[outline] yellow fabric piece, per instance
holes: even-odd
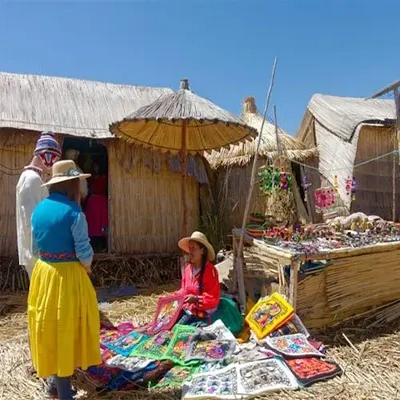
[[[268,335],[283,324],[289,318],[293,315],[294,311],[293,307],[280,295],[278,293],[274,293],[269,297],[260,299],[246,317],[246,321],[252,330],[256,335],[258,339],[261,339]]]
[[[28,318],[31,354],[33,364],[38,376],[44,378],[54,374],[60,377],[67,377],[72,376],[76,367],[85,370],[90,366],[101,364],[100,347],[100,320],[96,292],[86,272],[79,262],[72,262],[48,263],[38,259],[33,271],[28,298]]]

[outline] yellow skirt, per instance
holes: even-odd
[[[39,377],[44,378],[54,374],[60,377],[70,377],[76,368],[86,369],[91,366],[101,364],[100,347],[100,322],[98,304],[95,290],[84,268],[77,262],[48,263],[40,260],[35,265],[30,284],[28,303],[28,318],[31,354],[34,367]]]

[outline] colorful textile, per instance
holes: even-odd
[[[156,361],[156,368],[155,368],[150,371],[146,371],[141,379],[138,383],[140,383],[142,387],[147,387],[151,385],[157,384],[165,375],[165,374],[173,368],[173,362],[169,360],[164,360],[160,361]]]
[[[132,331],[128,334],[124,336],[118,338],[117,340],[104,343],[105,342],[101,343],[108,348],[121,355],[127,358],[137,346],[142,342],[148,340],[148,336],[144,334]]]
[[[200,272],[196,274],[193,272],[193,268],[191,264],[188,264],[185,269],[181,284],[181,289],[175,293],[183,296],[192,295],[197,296],[198,300],[197,302],[190,304],[185,304],[184,308],[189,310],[194,316],[205,317],[205,313],[215,310],[219,304],[220,300],[220,287],[218,273],[214,265],[207,261],[202,280],[202,290],[200,293]]]
[[[286,357],[292,357],[296,358],[301,357],[321,357],[324,355],[310,344],[306,337],[302,334],[296,334],[292,335],[289,335],[272,338],[271,336],[266,339],[266,344],[273,350]]]
[[[185,361],[198,360],[208,362],[212,362],[221,361],[231,356],[234,351],[236,347],[236,341],[218,340],[211,340],[207,341],[192,341],[189,346],[186,353]]]
[[[271,359],[266,360],[237,365],[238,375],[238,392],[243,395],[252,395],[252,396],[271,391],[297,389],[298,385],[295,378],[285,364],[278,359]]]
[[[142,370],[154,361],[139,357],[127,357],[119,354],[110,358],[106,361],[106,365],[112,368],[118,368],[125,371],[133,372],[137,372]]]
[[[200,364],[198,373],[205,373],[217,371],[222,369],[226,367],[227,366],[227,362],[224,360],[225,361],[217,362],[208,362]]]
[[[86,271],[79,262],[48,263],[38,260],[33,271],[28,298],[28,320],[31,355],[34,367],[38,376],[44,378],[54,374],[60,377],[68,377],[73,375],[76,368],[86,369],[90,366],[101,364],[101,359],[99,343],[100,339],[100,322],[98,306],[95,290]]]
[[[106,385],[110,382],[113,378],[121,373],[121,370],[118,368],[112,368],[105,365],[100,365],[96,366],[93,366],[89,367],[85,373],[92,380],[99,384]]]
[[[104,325],[106,324],[101,324],[100,337],[100,344],[101,348],[106,348],[105,344],[111,342],[115,341],[121,337],[126,335],[131,332],[134,328],[132,324],[128,323],[125,323],[121,324],[116,327],[111,327]]]
[[[202,374],[194,375],[192,381],[184,385],[183,389],[182,398],[184,400],[199,399],[211,399],[215,398],[222,399],[237,399],[238,385],[236,366],[229,366],[220,370]]]
[[[333,362],[329,361],[324,361],[318,358],[295,358],[297,359],[286,360],[286,363],[291,371],[295,376],[298,381],[304,386],[308,386],[318,381],[328,379],[341,374],[342,371],[339,365]]]
[[[201,331],[211,333],[215,335],[215,339],[220,340],[225,340],[232,341],[236,342],[236,339],[232,332],[226,327],[222,320],[216,320],[213,324],[208,326],[201,329]],[[239,346],[237,344],[235,347],[235,352],[239,350]]]
[[[179,295],[173,295],[169,296],[165,296],[160,298],[158,302],[156,310],[154,319],[151,330],[151,334],[155,334],[159,332],[164,330],[168,330],[172,329],[178,318],[182,309],[183,303],[183,296]]]
[[[175,366],[165,374],[163,378],[155,385],[155,388],[161,388],[180,387],[185,383],[183,382],[190,380],[192,376],[199,370],[197,366],[191,368],[189,367]]]
[[[161,360],[164,356],[171,341],[173,333],[169,331],[162,331],[157,334],[142,342],[132,351],[131,356],[137,356],[142,357],[149,358],[153,360]]]
[[[185,362],[185,358],[187,349],[190,343],[191,337],[196,331],[196,329],[192,327],[183,325],[176,325],[173,329],[173,335],[171,340],[165,353],[164,354],[164,358],[172,361],[176,364],[184,366],[188,362]]]
[[[310,335],[307,329],[297,314],[294,314],[292,318],[290,320],[270,334],[269,336],[274,337],[287,335],[291,334],[302,333],[308,338]]]
[[[88,226],[88,233],[90,237],[105,237],[108,229],[108,197],[105,195],[90,195],[87,200],[85,208],[85,215],[87,220]]]
[[[49,131],[46,131],[42,132],[36,144],[35,150],[34,151],[34,155],[41,155],[44,153],[48,153],[56,155],[59,159],[61,156],[61,149],[60,145],[55,138],[55,136],[53,132]]]
[[[243,329],[244,319],[237,306],[235,302],[231,299],[222,295],[217,309],[211,316],[212,322],[217,322],[215,321],[221,320],[228,329],[234,334],[240,334]]]
[[[321,211],[327,209],[328,209],[334,206],[336,202],[336,198],[334,189],[331,187],[323,187],[325,188],[320,188],[315,190],[315,207],[317,211]]]
[[[258,339],[261,339],[268,335],[286,322],[294,313],[293,307],[280,295],[278,293],[274,293],[269,297],[260,299],[246,317],[246,320],[252,330],[256,335]]]

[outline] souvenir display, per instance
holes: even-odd
[[[317,212],[321,212],[334,206],[336,202],[335,192],[333,188],[331,187],[324,187],[315,190],[315,207]]]
[[[175,366],[164,375],[164,377],[153,387],[158,388],[181,387],[185,382],[190,380],[192,376],[198,372],[198,367],[189,367]]]
[[[160,360],[163,358],[172,338],[173,334],[171,331],[162,331],[157,334],[151,337],[147,340],[141,343],[132,351],[131,356],[136,356],[148,358],[155,360]]]
[[[318,381],[329,379],[341,374],[342,370],[339,365],[333,362],[329,361],[325,361],[318,358],[295,358],[297,359],[286,360],[287,365],[298,381],[304,386],[308,386]]]
[[[192,341],[189,346],[186,353],[185,361],[198,360],[205,362],[212,362],[221,361],[231,356],[234,351],[236,347],[236,341],[222,340],[210,340],[206,341]]]
[[[113,342],[107,342],[102,344],[113,351],[126,357],[131,354],[134,349],[142,342],[149,338],[148,336],[143,334],[132,331],[132,332],[127,335],[121,337]]]
[[[168,330],[172,329],[178,318],[182,310],[183,304],[183,297],[176,295],[161,297],[158,302],[154,320],[151,329],[151,334],[155,334],[163,330]]]
[[[290,390],[297,389],[298,385],[293,375],[285,364],[280,359],[270,359],[266,360],[237,365],[238,375],[238,393],[244,395],[249,395],[253,396],[259,394],[272,391],[283,390]]]
[[[270,297],[260,299],[250,311],[246,317],[246,320],[250,327],[256,335],[259,340],[265,337],[282,325],[292,316],[294,312],[293,308],[282,296],[277,293],[273,293]]]
[[[235,365],[219,370],[203,374],[194,375],[192,381],[184,385],[183,389],[182,398],[183,400],[198,399],[211,399],[215,398],[222,399],[238,399],[237,393],[238,389],[237,374]]]
[[[272,337],[282,336],[292,334],[301,333],[305,335],[308,338],[310,334],[297,314],[294,314],[292,318],[279,328],[270,334],[269,336]]]
[[[192,335],[196,332],[196,328],[190,326],[180,325],[176,325],[173,329],[173,335],[168,347],[165,352],[163,357],[172,361],[177,364],[184,366],[189,363],[185,361],[186,352],[191,340]]]
[[[126,371],[135,372],[139,371],[148,366],[154,360],[147,359],[140,357],[129,357],[123,356],[119,354],[111,358],[106,361],[106,365],[113,368],[119,368]]]
[[[259,168],[258,175],[259,188],[261,192],[268,194],[279,190],[286,191],[290,189],[292,184],[292,176],[289,172],[280,171],[280,169],[269,166]]]
[[[348,177],[345,184],[346,194],[349,196],[351,196],[351,200],[354,201],[355,199],[355,194],[357,189],[357,185],[356,178],[354,177]]]
[[[232,332],[228,329],[222,321],[223,320],[217,320],[212,324],[208,326],[201,329],[202,331],[211,333],[215,335],[215,339],[222,340],[236,341],[236,339]]]
[[[208,362],[200,364],[198,373],[202,373],[211,372],[223,369],[224,368],[228,365],[227,364],[226,360],[219,362]]]
[[[304,334],[294,334],[290,335],[275,337],[268,337],[265,342],[271,349],[286,357],[291,357],[295,358],[302,357],[321,357],[324,355],[316,349],[307,339]]]

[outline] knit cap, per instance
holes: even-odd
[[[44,153],[51,153],[61,157],[62,152],[59,144],[56,140],[55,137],[54,132],[49,131],[45,131],[43,132],[42,132],[38,140],[34,151],[34,155],[40,155]]]

